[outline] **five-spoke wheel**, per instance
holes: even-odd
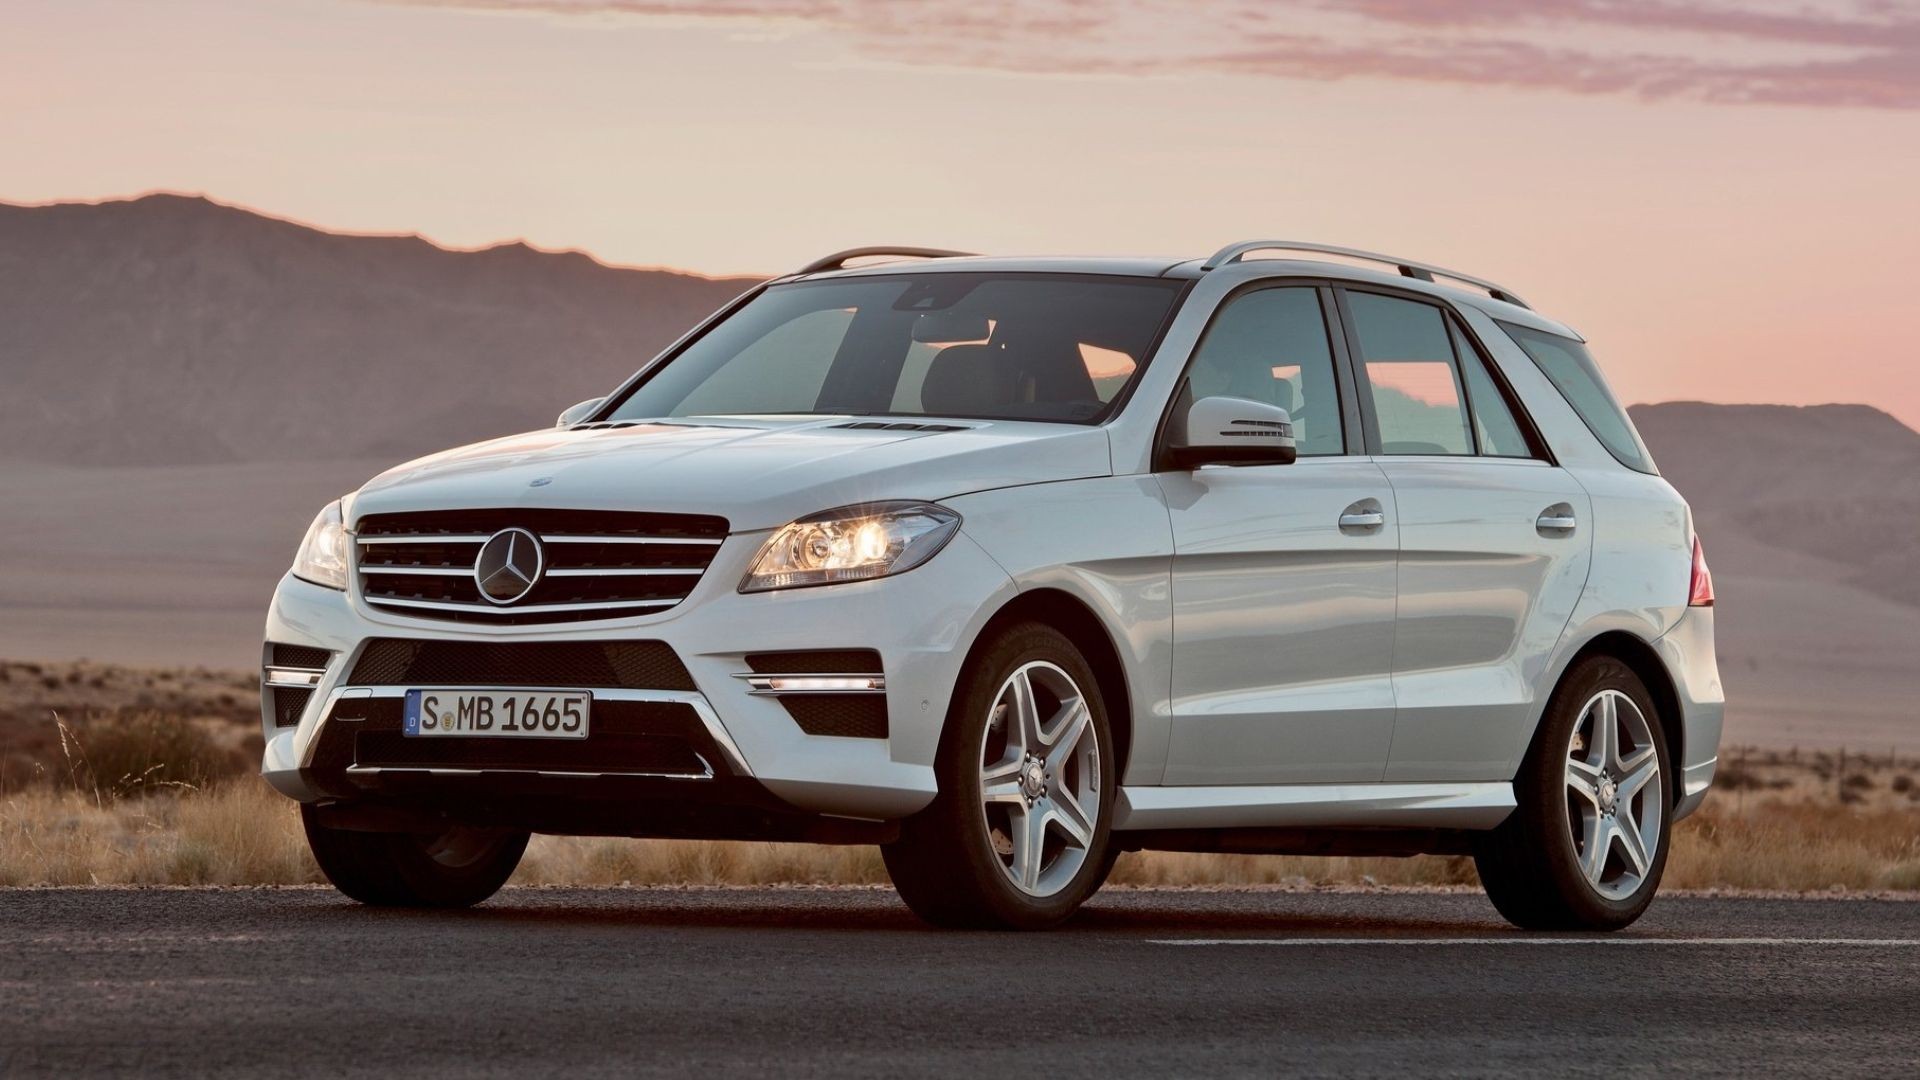
[[[1505,823],[1477,838],[1474,858],[1483,884],[1498,910],[1518,926],[1535,929],[1617,930],[1637,919],[1651,901],[1663,870],[1671,824],[1668,751],[1661,719],[1642,681],[1629,666],[1610,656],[1592,656],[1570,667],[1550,700],[1538,735],[1513,784],[1517,807]]]
[[[1084,693],[1068,673],[1054,663],[1036,660],[1023,665],[1006,678],[987,719],[982,738],[981,797],[984,823],[992,846],[1010,880],[1022,891],[1039,897],[1054,894],[1082,869],[1092,845],[1099,813],[1101,782],[1099,740]]]
[[[1646,717],[1630,697],[1618,690],[1604,689],[1587,701],[1569,745],[1565,771],[1571,833],[1581,871],[1588,882],[1602,895],[1615,901],[1632,896],[1646,879],[1652,866],[1652,853],[1660,842],[1666,802],[1658,751]]]
[[[1085,658],[1065,635],[1044,624],[1022,622],[995,633],[974,650],[954,696],[935,767],[939,791],[931,805],[902,824],[900,839],[882,847],[884,861],[901,896],[916,913],[939,926],[1040,928],[1060,923],[1101,884],[1113,864],[1109,821],[1114,793],[1111,733],[1097,678]]]

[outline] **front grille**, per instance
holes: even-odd
[[[371,606],[416,617],[504,625],[538,624],[624,617],[667,610],[685,598],[700,578],[727,534],[728,521],[715,516],[555,509],[476,509],[371,515],[360,520],[356,532],[357,565],[363,597]],[[482,545],[500,530],[518,527],[539,536],[544,566],[528,593],[509,604],[496,604],[481,594],[473,572]]]
[[[404,705],[400,697],[359,701],[352,710],[343,701],[323,728],[313,756],[314,768],[330,770],[356,766],[368,768],[440,768],[697,776],[722,772],[725,761],[691,707],[680,703],[597,700],[592,704],[590,737],[580,740],[468,737],[406,737],[401,731]]]
[[[691,676],[671,647],[660,641],[496,642],[466,642],[380,638],[367,641],[347,682],[352,685],[547,686],[551,687],[695,690]]]

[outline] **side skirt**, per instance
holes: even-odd
[[[1510,781],[1469,783],[1405,783],[1258,785],[1203,787],[1122,787],[1116,801],[1115,832],[1186,830],[1283,829],[1389,829],[1486,830],[1499,825],[1517,806]]]
[[[1114,833],[1115,840],[1122,849],[1237,854],[1405,857],[1419,855],[1470,855],[1477,832],[1465,830],[1411,829],[1240,828],[1236,829],[1149,830]]]

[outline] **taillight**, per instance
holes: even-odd
[[[1714,591],[1711,573],[1705,558],[1699,537],[1695,535],[1692,544],[1692,561],[1688,605],[1694,607],[1710,607],[1714,605]]]

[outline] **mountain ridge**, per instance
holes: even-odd
[[[185,464],[413,454],[543,424],[574,401],[607,390],[696,322],[757,281],[609,266],[580,251],[545,252],[517,240],[472,251],[445,248],[417,235],[343,235],[194,196],[156,194],[129,201],[35,206],[0,204],[0,323],[11,329],[0,341],[0,457],[95,464]]]

